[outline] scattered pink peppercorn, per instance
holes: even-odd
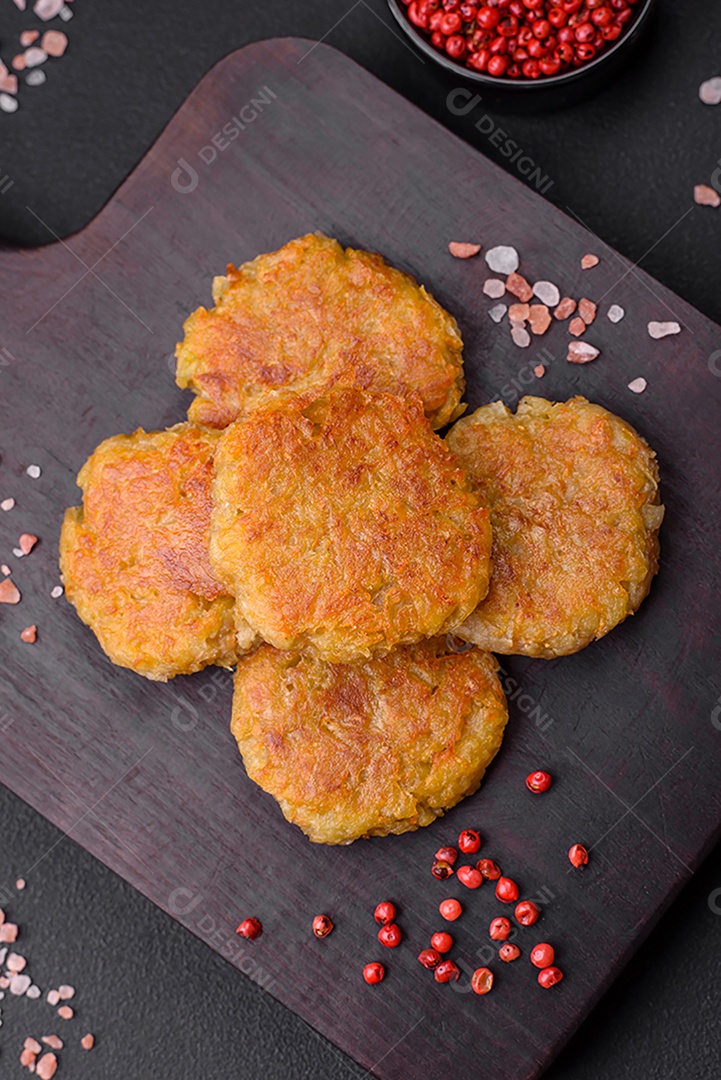
[[[531,792],[536,793],[542,793],[547,791],[550,787],[552,783],[552,778],[550,774],[544,771],[535,771],[528,775],[526,779],[526,785]]]
[[[494,978],[493,973],[487,967],[483,967],[476,970],[473,974],[471,981],[472,988],[475,993],[482,995],[487,993],[492,989]]]
[[[589,861],[589,854],[587,849],[581,844],[573,844],[569,850],[568,855],[569,860],[575,868],[581,868],[587,865]]]
[[[363,973],[364,980],[370,985],[374,985],[380,983],[385,978],[385,967],[380,963],[376,962],[372,962],[364,966]]]
[[[256,918],[245,918],[236,929],[236,933],[249,940],[255,940],[262,934],[262,923]]]
[[[385,901],[378,904],[374,912],[375,921],[380,925],[385,925],[394,921],[397,913],[396,908],[391,902]]]

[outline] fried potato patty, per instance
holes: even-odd
[[[338,388],[305,407],[299,400],[254,411],[224,430],[217,449],[210,550],[214,572],[236,600],[240,615],[267,641],[281,649],[313,648],[329,661],[352,661],[455,628],[474,608],[487,591],[491,537],[488,511],[442,440],[431,431],[418,398]]]
[[[240,661],[236,673],[231,730],[238,743],[248,775],[277,800],[286,819],[300,827],[313,842],[343,845],[361,837],[407,832],[426,825],[478,788],[484,772],[500,747],[508,714],[494,656],[474,649],[459,655],[449,650],[444,637],[393,650],[388,656],[353,665],[327,663],[311,655],[282,652],[265,645]]]
[[[237,648],[249,647],[253,637],[248,627],[239,627],[239,640],[236,644],[233,601],[213,575],[208,556],[213,455],[219,434],[185,422],[163,432],[137,432],[107,439],[93,453],[80,472],[77,483],[83,490],[83,506],[68,508],[61,532],[60,563],[66,594],[83,621],[91,627],[112,662],[157,681],[197,671],[209,664],[233,665]]]
[[[198,308],[184,323],[184,339],[177,347],[177,385],[191,388],[197,395],[189,410],[189,419],[214,427],[224,427],[248,409],[278,392],[316,395],[331,386],[352,386],[404,395],[412,391],[419,393],[432,426],[438,429],[463,412],[462,340],[455,320],[411,276],[387,265],[379,255],[347,248],[319,233],[295,239],[273,254],[265,254],[213,280],[214,309]]]
[[[574,653],[605,634],[636,610],[648,592],[658,565],[658,532],[664,512],[659,502],[658,471],[653,451],[628,423],[580,396],[562,404],[535,397],[525,397],[514,415],[500,401],[486,406],[456,423],[446,441],[490,504],[493,530],[493,574],[488,595],[456,633],[485,649],[505,654],[552,657]]]

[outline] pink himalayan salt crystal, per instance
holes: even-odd
[[[57,1035],[50,1035],[48,1036],[43,1036],[41,1041],[46,1045],[51,1047],[52,1049],[59,1050],[63,1049],[64,1043]]]
[[[715,189],[705,184],[699,184],[694,187],[694,199],[697,204],[706,206],[717,207],[721,204],[721,197]]]
[[[19,974],[11,976],[9,989],[11,994],[15,996],[23,996],[31,984],[31,979],[26,974]]]
[[[475,243],[450,241],[448,245],[449,250],[452,256],[456,258],[465,259],[470,258],[478,254],[481,249],[481,245]]]
[[[48,21],[59,14],[64,5],[64,0],[36,0],[33,7],[34,14],[44,21]]]
[[[25,68],[31,68],[36,67],[44,63],[47,59],[47,53],[42,49],[36,46],[32,46],[24,53]]]
[[[60,1007],[57,1011],[59,1017],[65,1020],[71,1020],[74,1015],[74,1010],[69,1006],[65,1005]]]
[[[628,388],[635,393],[641,393],[645,391],[647,387],[647,383],[646,379],[642,377],[638,377],[628,384]]]
[[[32,1051],[33,1053],[38,1054],[42,1052],[42,1046],[33,1037],[27,1037],[24,1042],[24,1048]]]
[[[569,343],[568,350],[567,361],[573,363],[586,363],[591,361],[600,355],[600,350],[586,342],[574,341]]]
[[[67,984],[63,984],[58,987],[58,993],[60,1000],[66,1001],[72,999],[75,994],[75,988]]]
[[[21,594],[13,582],[8,578],[0,582],[0,603],[17,604],[21,598]],[[0,941],[4,940],[1,936]]]
[[[679,323],[673,321],[661,322],[652,321],[648,323],[648,332],[650,337],[654,339],[661,339],[667,336],[680,333],[681,329]]]
[[[44,33],[41,42],[41,47],[49,56],[56,57],[61,57],[66,51],[68,44],[68,38],[62,31],[54,30],[49,30]]]
[[[504,296],[506,289],[505,283],[501,280],[496,278],[489,278],[484,282],[483,289],[484,295],[494,299],[499,299]]]
[[[47,1002],[52,1006],[57,1005],[60,1000],[60,997],[58,991],[53,989],[48,992],[47,997]]]
[[[582,269],[586,270],[595,267],[600,261],[599,257],[594,254],[587,254],[582,257],[581,263]]]
[[[94,1035],[88,1032],[81,1040],[81,1046],[86,1050],[90,1050],[93,1048],[95,1041]]]
[[[13,973],[19,973],[23,971],[27,964],[26,958],[17,953],[11,952],[6,958],[5,965],[8,970]]]
[[[52,1080],[57,1069],[57,1058],[52,1052],[48,1052],[41,1057],[37,1063],[36,1070],[36,1076],[42,1080]]]
[[[17,940],[18,932],[18,925],[7,922],[0,925],[0,943],[11,944]],[[6,583],[4,582],[0,582],[0,587]]]
[[[37,1054],[29,1048],[24,1048],[20,1056],[20,1064],[24,1067],[29,1067],[35,1064]]]

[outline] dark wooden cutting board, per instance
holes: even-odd
[[[521,1079],[538,1075],[598,999],[718,835],[721,821],[718,606],[719,569],[718,448],[721,330],[336,51],[301,41],[276,39],[233,53],[204,79],[136,170],[92,223],[73,238],[36,250],[1,250],[0,497],[15,496],[17,507],[0,515],[0,552],[24,596],[20,606],[0,608],[3,660],[0,777],[9,787],[368,1069],[386,1078],[487,1075]],[[466,341],[467,400],[472,407],[501,395],[511,405],[527,387],[559,400],[579,392],[630,419],[658,451],[666,506],[661,573],[640,613],[605,639],[573,657],[555,661],[504,660],[512,713],[506,742],[480,793],[427,831],[338,849],[311,846],[246,777],[229,733],[230,676],[217,671],[159,686],[110,665],[64,599],[51,600],[63,507],[79,500],[74,475],[98,441],[116,432],[163,427],[182,419],[189,398],[174,387],[171,355],[186,313],[209,298],[211,275],[317,227],[353,245],[374,249],[419,277],[458,318]],[[468,825],[481,829],[485,847],[544,909],[538,927],[518,934],[524,957],[509,967],[492,960],[498,979],[491,995],[478,999],[466,986],[438,987],[415,959],[438,923],[437,902],[464,889],[436,884],[427,872],[433,851]],[[603,351],[596,362],[579,368],[565,363],[566,330],[556,324],[539,345],[522,352],[488,319],[483,260],[455,261],[446,252],[450,238],[514,244],[530,279],[550,278],[572,295],[603,299],[598,320],[586,336]],[[467,915],[453,928],[465,972],[490,959],[486,928],[500,907],[489,887],[463,895]],[[567,978],[550,995],[538,987],[526,953],[539,939],[553,942]],[[407,942],[382,958],[371,910],[383,898],[396,899]],[[537,766],[551,769],[556,785],[544,798],[528,794],[522,778]],[[248,913],[262,917],[266,933],[254,944],[235,937],[237,920]],[[595,846],[586,873],[570,871],[565,852],[574,840]],[[671,317],[684,324],[680,336],[652,342],[645,323]],[[387,961],[389,976],[381,987],[365,987],[360,969],[371,958]],[[319,911],[332,914],[338,929],[323,943],[312,939],[309,921]],[[41,537],[37,550],[20,562],[10,554],[23,530]],[[604,315],[613,300],[626,307],[626,320],[614,327]],[[19,630],[33,621],[40,627],[37,645],[21,644]],[[587,250],[602,255],[601,266],[583,274],[578,263]],[[540,384],[528,374],[543,347],[548,372]],[[626,385],[640,375],[649,387],[638,397]],[[24,473],[31,462],[43,468],[37,481]]]

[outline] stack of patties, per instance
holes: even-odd
[[[445,443],[433,431],[463,413],[462,343],[456,322],[413,279],[374,256],[313,234],[236,269],[214,282],[215,308],[191,314],[178,350],[178,383],[196,391],[187,422],[165,432],[116,437],[101,444],[80,473],[84,507],[68,510],[61,538],[61,564],[67,594],[112,661],[157,680],[237,661],[232,726],[248,773],[315,842],[348,843],[359,837],[404,832],[426,824],[475,790],[500,746],[508,713],[491,650],[553,656],[575,651],[610,630],[643,600],[657,565],[657,531],[661,519],[654,454],[628,424],[580,398],[563,405],[525,398],[515,417],[496,403],[457,423]],[[460,653],[451,633],[477,644]]]

